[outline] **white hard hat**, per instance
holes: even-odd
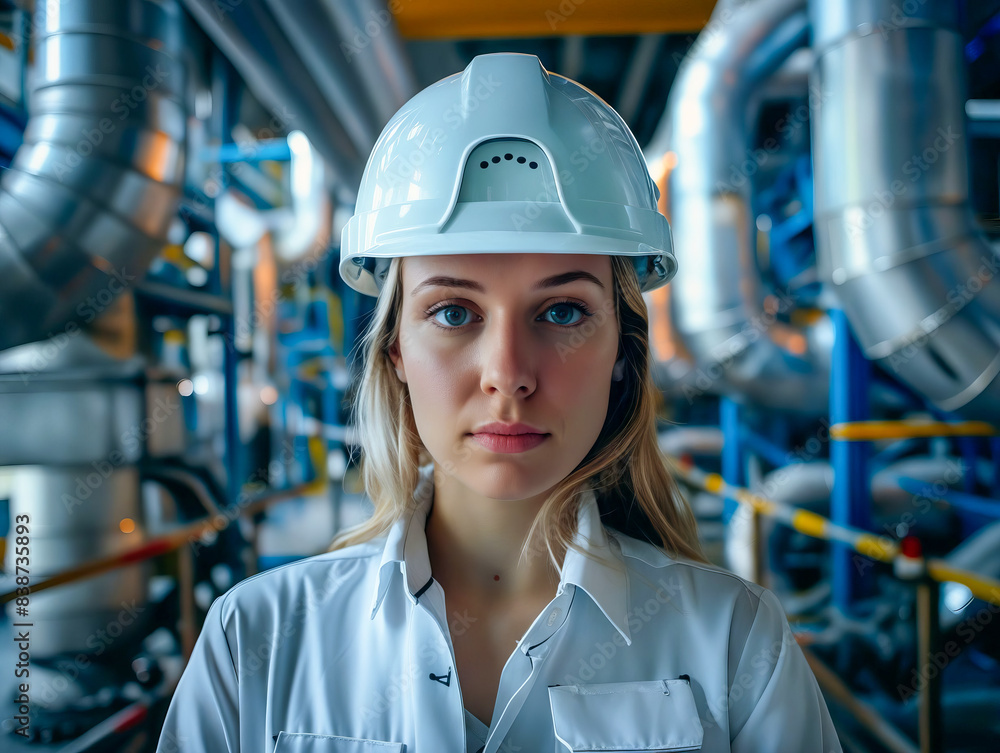
[[[355,211],[343,229],[339,273],[346,283],[359,292],[377,297],[392,257],[525,252],[631,256],[643,293],[667,283],[677,271],[668,222],[656,208],[659,195],[634,136],[616,111],[590,90],[562,76],[548,73],[534,54],[499,53],[476,56],[462,73],[449,76],[419,92],[393,116],[378,138],[364,170]]]

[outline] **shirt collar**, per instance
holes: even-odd
[[[569,583],[586,592],[630,646],[631,640],[628,625],[628,586],[625,564],[618,546],[612,546],[601,520],[595,493],[591,488],[580,494],[575,541],[595,557],[596,561],[570,548],[566,552],[557,594],[561,594]],[[372,601],[371,619],[375,618],[396,572],[401,572],[405,580],[407,597],[415,604],[418,596],[431,582],[431,573],[425,528],[433,497],[433,463],[420,467],[420,479],[414,495],[419,504],[413,511],[400,517],[389,530],[383,551]]]

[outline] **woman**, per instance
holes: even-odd
[[[534,55],[496,54],[476,57],[467,69],[418,93],[386,126],[366,166],[355,214],[343,232],[340,273],[351,287],[379,298],[365,340],[365,369],[357,386],[355,418],[363,450],[362,475],[376,513],[362,525],[337,537],[330,552],[255,575],[215,600],[168,712],[159,750],[328,751],[662,751],[841,751],[824,701],[773,593],[708,564],[699,548],[693,514],[669,475],[656,443],[656,392],[650,373],[644,292],[667,283],[676,268],[665,218],[655,210],[658,195],[633,136],[615,111],[584,87],[546,72]]]

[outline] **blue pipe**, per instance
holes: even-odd
[[[766,437],[743,425],[740,429],[740,438],[745,447],[766,460],[770,464],[779,468],[792,463],[802,462],[801,460]]]
[[[866,420],[869,415],[868,391],[870,379],[870,366],[856,341],[845,313],[839,309],[829,311],[835,329],[830,382],[830,419],[833,424]],[[831,518],[835,523],[864,530],[871,530],[868,467],[869,442],[832,439],[830,449],[830,457],[834,472],[834,484],[831,500]],[[871,578],[864,575],[867,569],[859,567],[855,553],[843,543],[833,542],[832,588],[834,604],[847,614],[853,604],[872,592]]]
[[[946,502],[955,507],[988,517],[995,518],[1000,518],[1000,500],[992,499],[950,489],[939,491],[934,491],[934,485],[921,480],[910,477],[898,477],[897,481],[900,487],[909,493],[931,499],[938,499]]]
[[[872,473],[889,465],[918,447],[923,440],[916,438],[906,438],[894,442],[881,450],[870,457],[869,461]]]
[[[722,397],[720,401],[720,426],[722,430],[724,439],[721,458],[722,470],[722,476],[727,483],[736,486],[744,487],[744,460],[741,440],[740,419],[740,405],[728,397]],[[728,524],[738,508],[738,501],[727,496],[724,500],[723,517],[723,523]]]
[[[990,451],[993,462],[993,471],[991,491],[994,497],[1000,498],[1000,437],[993,437],[989,439],[990,445]]]
[[[251,145],[242,145],[238,143],[228,143],[216,146],[203,147],[200,153],[201,160],[210,163],[222,163],[276,161],[289,161],[291,157],[291,152],[286,139],[280,138],[259,141]]]

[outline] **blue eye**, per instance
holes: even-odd
[[[467,308],[456,305],[447,305],[432,312],[434,321],[440,324],[446,328],[459,328],[466,323],[462,321],[455,321],[456,317],[449,316],[449,312],[460,311],[469,313]],[[440,313],[445,313],[446,322],[441,322],[436,315]]]
[[[569,321],[563,320],[563,317],[556,317],[553,323],[570,326],[574,325],[581,321],[585,315],[582,306],[565,302],[555,304],[545,312],[548,313],[559,310],[563,312],[569,312],[570,317],[574,311],[579,314],[579,318]]]
[[[460,305],[444,303],[427,311],[426,316],[430,318],[433,323],[443,329],[457,330],[461,329],[468,324],[469,309]],[[565,301],[567,302],[558,302],[549,307],[543,316],[554,312],[558,312],[555,317],[547,320],[551,323],[567,328],[579,326],[586,317],[592,316],[592,312],[584,305],[580,303]],[[571,317],[574,311],[580,315],[576,318]],[[443,320],[437,316],[442,313],[445,315]],[[465,312],[457,315],[452,312]]]

